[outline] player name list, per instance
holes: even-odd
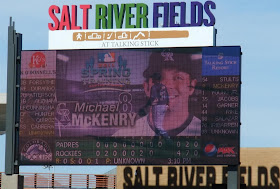
[[[240,110],[240,76],[203,76],[202,79],[202,112],[202,135],[212,135],[233,136],[238,135],[240,122],[239,118]]]
[[[54,113],[55,107],[55,79],[21,79],[21,104],[20,108],[21,110],[21,114],[20,135],[24,136],[43,137],[54,136],[54,127],[55,117]]]

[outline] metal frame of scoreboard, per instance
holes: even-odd
[[[8,48],[8,69],[7,102],[7,116],[6,123],[7,127],[6,132],[7,132],[6,143],[6,164],[5,171],[7,175],[18,174],[19,170],[19,166],[17,157],[19,157],[18,150],[19,142],[18,144],[19,131],[20,109],[19,105],[20,99],[20,80],[19,76],[20,70],[21,52],[22,46],[22,35],[16,32],[14,28],[14,24],[11,19],[10,25],[8,29],[9,33]],[[234,185],[237,188],[239,184],[239,179],[238,175],[239,171],[239,165],[229,165],[228,174],[228,184]],[[240,142],[240,133],[239,135],[239,144]],[[239,101],[239,108],[240,106],[240,99]],[[241,66],[240,68],[240,74],[241,72]],[[240,132],[240,126],[239,128],[239,134]],[[239,148],[238,153],[239,155]],[[240,117],[239,120],[240,123]]]

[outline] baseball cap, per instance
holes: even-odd
[[[154,73],[160,73],[162,69],[175,69],[190,74],[191,78],[194,79],[198,79],[201,75],[201,52],[200,54],[191,52],[192,53],[188,52],[186,48],[173,48],[169,49],[154,49],[149,58],[149,64],[147,68],[143,73],[144,78],[150,78],[152,77]]]

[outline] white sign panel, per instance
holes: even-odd
[[[63,30],[49,31],[49,49],[53,50],[64,49],[85,49],[128,48],[146,48],[169,47],[188,47],[211,46],[215,45],[215,27],[180,27],[178,28],[152,28],[126,29],[100,30]]]

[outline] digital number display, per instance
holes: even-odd
[[[133,139],[127,138],[128,139],[112,138],[111,139],[105,138],[95,138],[90,142],[82,140],[75,140],[75,142],[67,140],[63,141],[61,140],[56,141],[56,154],[55,156],[57,164],[85,164],[89,165],[108,164],[162,164],[189,164],[192,158],[199,158],[200,143],[200,139],[191,139],[187,137],[175,137],[172,141],[168,142],[158,137],[138,137]],[[171,149],[173,154],[165,153]],[[77,147],[78,150],[73,150],[73,146]],[[153,162],[153,159],[157,159],[157,162]]]
[[[22,51],[21,74],[19,158],[21,165],[160,165],[238,164],[239,159],[240,101],[240,47],[203,47],[199,48],[124,49],[86,50],[28,51]]]

